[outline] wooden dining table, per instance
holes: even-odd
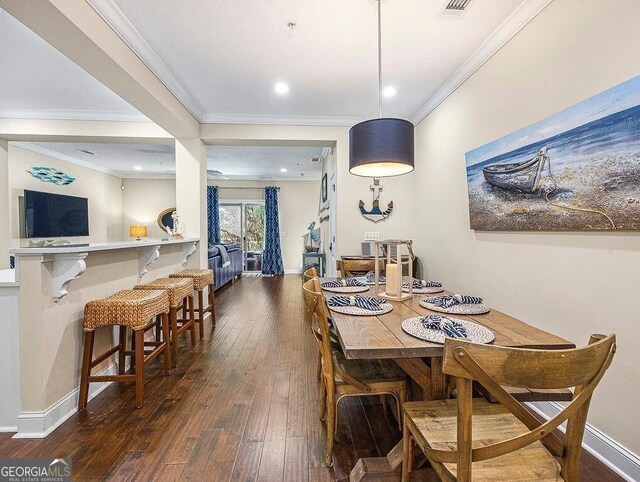
[[[392,359],[413,379],[414,398],[428,400],[448,398],[448,380],[443,371],[443,345],[419,339],[404,332],[401,326],[404,319],[438,313],[420,306],[419,302],[422,298],[450,294],[446,291],[438,294],[415,294],[410,298],[403,301],[388,301],[394,306],[391,312],[376,316],[354,316],[331,311],[331,317],[346,359]],[[478,315],[447,315],[477,323],[493,331],[495,338],[492,343],[499,346],[539,349],[566,349],[576,347],[573,343],[492,308],[489,313]],[[373,480],[400,480],[399,467],[402,461],[402,443],[401,441],[384,457],[361,458],[350,473],[350,481]],[[338,293],[322,290],[326,298],[341,294],[352,295],[356,293]],[[376,296],[372,285],[367,292],[358,293],[367,296]]]

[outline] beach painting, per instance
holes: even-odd
[[[640,230],[640,75],[534,124],[466,153],[466,162],[471,229],[485,231],[630,230]]]

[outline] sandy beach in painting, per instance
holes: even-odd
[[[549,197],[550,201],[563,206],[597,210],[608,214],[615,224],[617,230],[640,230],[640,154],[622,156],[604,156],[556,170],[551,159],[552,172],[558,187]],[[592,230],[613,229],[607,218],[597,213],[565,209],[548,203],[544,195],[554,187],[553,181],[545,170],[539,193],[525,194],[511,191],[488,184],[481,175],[469,187],[471,228],[478,230]]]
[[[640,230],[640,80],[639,76],[537,123],[467,153],[466,157],[471,229],[488,231],[555,230]],[[540,177],[540,181],[535,192],[522,192],[497,186],[487,182],[482,168],[509,163],[519,163],[533,158],[539,150],[547,147],[550,169],[546,166]]]

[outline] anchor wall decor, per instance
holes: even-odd
[[[379,222],[389,217],[393,210],[393,201],[389,202],[386,210],[382,211],[380,208],[380,194],[383,189],[378,178],[373,178],[373,185],[369,187],[373,194],[373,202],[372,209],[368,211],[365,208],[365,204],[361,199],[359,202],[359,208],[363,217],[375,223]]]

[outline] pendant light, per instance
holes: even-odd
[[[379,118],[368,120],[355,125],[349,130],[349,142],[350,146],[349,159],[349,170],[351,174],[360,176],[377,178],[401,175],[414,171],[414,124],[404,119],[382,117],[382,64],[381,41],[381,0],[376,0],[378,4],[378,78]]]

